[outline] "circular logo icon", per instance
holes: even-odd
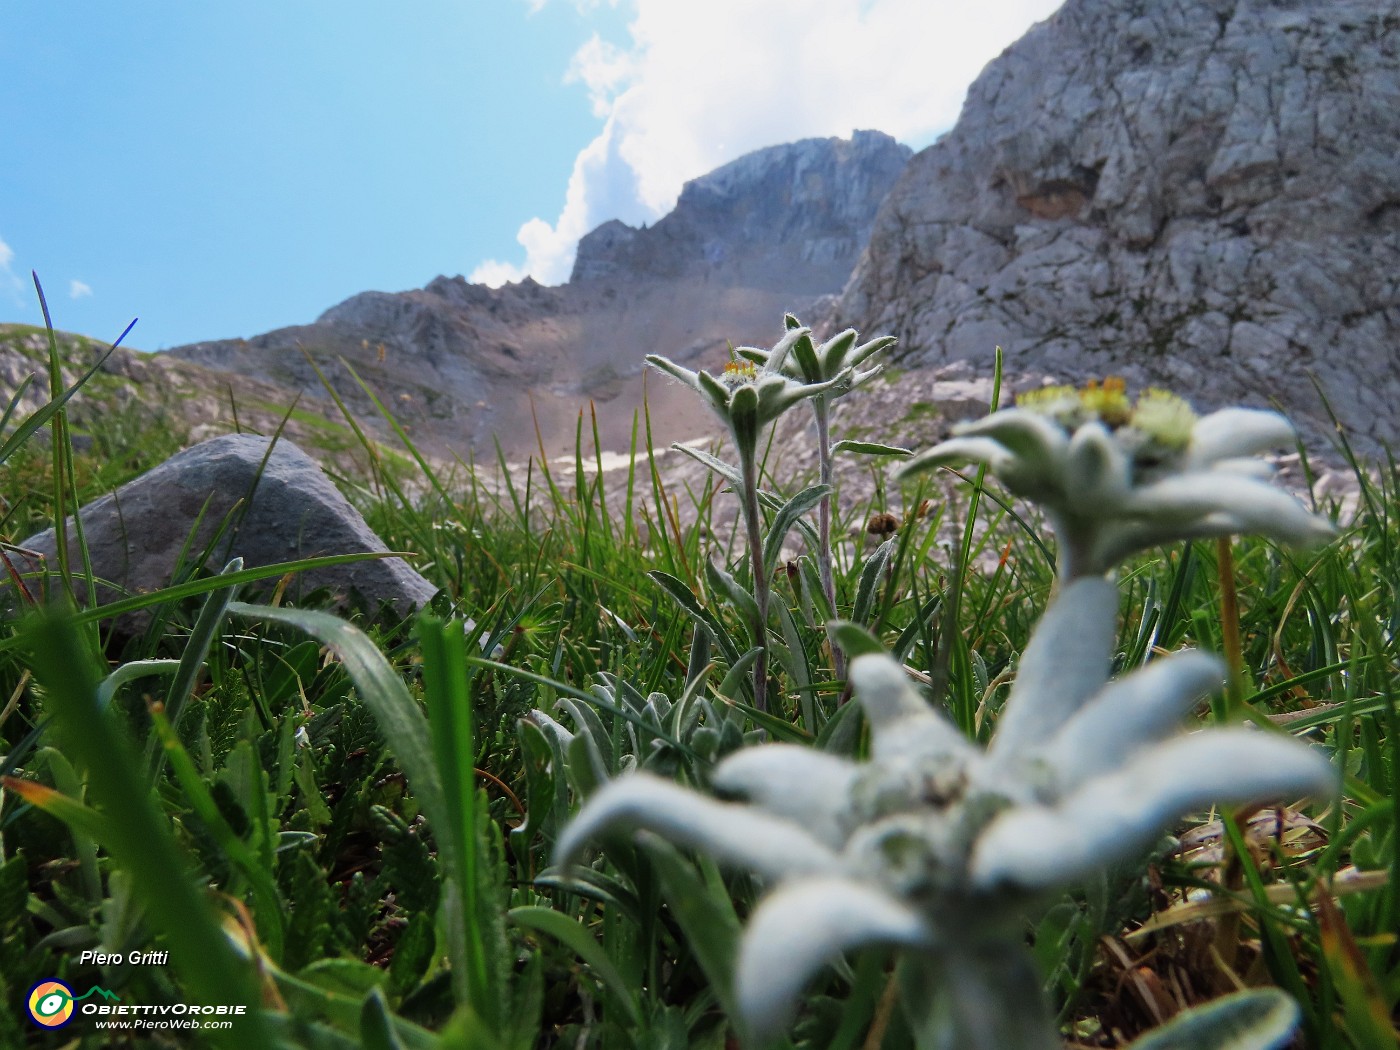
[[[36,1024],[48,1028],[59,1028],[68,1024],[72,1019],[75,1011],[73,994],[70,988],[56,980],[45,980],[34,985],[28,995],[27,1006],[30,1017]]]

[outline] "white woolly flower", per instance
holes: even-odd
[[[884,364],[874,364],[867,368],[861,367],[898,341],[892,336],[880,337],[857,345],[858,333],[853,329],[846,329],[821,344],[816,344],[807,330],[790,314],[785,319],[790,331],[798,333],[800,337],[790,342],[786,339],[778,345],[785,348],[785,355],[779,365],[785,373],[804,384],[821,384],[831,380],[836,384],[824,393],[831,400],[844,395],[873,379],[884,371]],[[738,356],[759,365],[768,366],[777,348],[770,350],[740,346],[734,351]]]
[[[742,356],[728,362],[718,376],[705,370],[693,371],[659,355],[647,355],[647,362],[696,390],[731,431],[742,455],[752,455],[761,428],[776,419],[789,408],[805,399],[836,387],[850,378],[850,368],[819,382],[802,382],[792,377],[784,367],[795,343],[810,335],[810,328],[790,330],[771,350],[755,351],[763,358],[759,362]]]
[[[970,463],[985,464],[1012,493],[1042,506],[1060,539],[1063,577],[1100,575],[1133,553],[1172,541],[1252,532],[1289,544],[1306,545],[1328,539],[1334,528],[1267,481],[1269,467],[1253,457],[1269,449],[1294,443],[1294,429],[1282,415],[1268,411],[1230,407],[1199,418],[1184,400],[1162,390],[1147,390],[1131,403],[1120,379],[1081,388],[1053,387],[1020,396],[1017,406],[956,427],[954,437],[914,457],[898,471],[904,477],[940,466]]]
[[[609,827],[647,830],[764,877],[773,885],[744,932],[736,989],[744,1023],[758,1040],[772,1037],[790,1021],[804,985],[823,965],[847,950],[876,944],[910,949],[931,967],[961,1050],[1017,1050],[1059,1046],[1024,947],[1022,916],[1028,899],[1145,851],[1181,815],[1218,803],[1243,803],[1335,791],[1336,775],[1323,755],[1292,739],[1239,728],[1179,733],[1181,720],[1199,698],[1220,685],[1225,672],[1219,659],[1192,651],[1173,655],[1115,681],[1108,680],[1116,611],[1116,589],[1101,577],[1066,584],[1029,643],[991,745],[983,752],[926,702],[893,659],[880,653],[858,656],[849,675],[872,730],[871,759],[863,764],[793,744],[762,745],[737,752],[716,766],[715,787],[749,802],[721,802],[645,773],[618,778],[592,797],[558,842],[559,856],[568,860]]]

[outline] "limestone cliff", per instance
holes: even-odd
[[[1309,375],[1315,375],[1341,419],[1372,449],[1400,434],[1400,163],[1400,4],[1393,0],[1179,0],[1071,0],[987,67],[970,91],[957,127],[913,159],[879,213],[868,252],[838,310],[841,323],[898,335],[907,363],[937,365],[965,359],[986,367],[999,343],[1013,372],[1041,372],[1071,379],[1117,371],[1138,382],[1166,382],[1203,402],[1279,400],[1316,435],[1331,430]]]

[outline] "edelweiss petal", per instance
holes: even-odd
[[[661,355],[647,355],[645,361],[684,383],[694,389],[700,390],[698,373],[682,366]]]
[[[1223,459],[1251,456],[1276,448],[1293,446],[1296,439],[1294,429],[1285,417],[1273,411],[1242,408],[1228,408],[1203,416],[1193,427],[1188,448],[1186,465],[1188,469],[1210,466]]]
[[[1082,493],[1085,501],[1102,501],[1109,504],[1120,501],[1130,489],[1130,467],[1128,458],[1102,424],[1092,423],[1079,428],[1071,438],[1067,452],[1065,468],[1065,483],[1068,491]]]
[[[1053,422],[1035,413],[1022,409],[1012,408],[995,412],[983,419],[959,425],[954,431],[958,436],[987,437],[997,442],[1013,455],[1018,462],[1018,472],[1053,484],[1061,479],[1069,438],[1065,431]]]
[[[1006,883],[1033,890],[1073,881],[1140,852],[1153,842],[1171,822],[1186,814],[1216,804],[1240,804],[1308,794],[1326,796],[1336,791],[1338,777],[1324,756],[1295,740],[1244,729],[1205,730],[1146,749],[1113,774],[1094,778],[1055,806],[1020,806],[995,818],[977,841],[971,867],[973,885],[986,891]]]
[[[847,357],[855,346],[858,335],[854,329],[848,328],[816,348],[816,358],[822,371],[818,375],[830,375],[843,369],[847,363]],[[875,340],[860,347],[849,363],[853,366],[857,366],[879,349],[883,340]],[[885,345],[893,341],[893,337],[886,337]]]
[[[768,744],[741,749],[721,761],[712,774],[712,783],[723,792],[745,795],[763,809],[808,830],[812,835],[836,849],[842,846],[849,834],[850,789],[861,768],[846,759],[807,747],[784,744]]]
[[[917,910],[866,883],[840,877],[822,877],[797,880],[782,887],[769,896],[752,915],[741,946],[736,981],[741,1011],[754,1039],[760,1043],[780,1033],[792,1016],[797,998],[810,978],[824,965],[846,950],[878,944],[930,949],[937,942],[932,931]]]
[[[971,463],[983,464],[998,475],[1013,462],[1014,456],[1003,446],[993,439],[976,437],[962,438],[955,437],[914,456],[896,471],[896,477],[905,478],[943,466]]]
[[[1115,565],[1134,553],[1175,541],[1216,538],[1246,532],[1241,520],[1225,513],[1215,512],[1188,522],[1171,521],[1159,522],[1118,522],[1101,530],[1092,549],[1091,556],[1097,565]]]
[[[860,655],[850,665],[849,680],[871,726],[873,756],[878,762],[908,754],[931,758],[972,756],[977,751],[956,726],[932,708],[913,686],[903,668],[885,653]]]
[[[766,421],[776,418],[793,405],[810,397],[832,390],[849,381],[851,374],[849,369],[830,379],[815,383],[799,383],[783,376],[783,384],[773,386],[766,396],[765,405]]]
[[[1119,597],[1115,586],[1100,576],[1078,579],[1066,585],[1050,604],[1027,645],[988,753],[997,762],[1014,762],[1019,754],[1043,742],[1108,681]]]
[[[593,796],[564,831],[556,844],[556,855],[562,864],[578,856],[586,842],[613,828],[652,831],[677,844],[703,850],[719,860],[776,879],[787,875],[834,870],[840,864],[836,853],[798,825],[744,805],[721,803],[655,776],[637,772],[611,781]]]
[[[810,336],[811,329],[804,326],[792,329],[788,329],[783,336],[772,348],[765,363],[765,369],[774,372],[778,372],[782,370],[792,349],[799,340]]]
[[[1044,757],[1056,774],[1056,790],[1067,792],[1102,772],[1114,768],[1140,748],[1176,733],[1195,702],[1222,685],[1226,672],[1225,663],[1213,655],[1188,650],[1166,657],[1109,684],[1063,725],[1046,746]]]
[[[722,383],[706,372],[697,373],[696,389],[708,400],[712,408],[722,420],[728,421],[732,396],[730,390]]]
[[[1150,519],[1188,523],[1210,514],[1224,514],[1239,523],[1239,531],[1260,534],[1289,544],[1306,545],[1326,540],[1336,532],[1330,523],[1308,511],[1290,495],[1266,483],[1228,472],[1209,471],[1175,475],[1133,491],[1124,502],[1124,511]]]

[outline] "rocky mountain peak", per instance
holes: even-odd
[[[1136,382],[1166,382],[1207,404],[1228,399],[1279,400],[1317,433],[1330,429],[1309,375],[1316,375],[1332,405],[1354,431],[1379,443],[1399,437],[1400,361],[1400,168],[1394,161],[1400,126],[1400,7],[1396,0],[1180,0],[1070,0],[989,65],[971,89],[956,128],[912,160],[876,222],[869,251],[842,304],[842,319],[871,331],[895,331],[910,362],[936,364],[963,359],[990,364],[993,346],[1003,346],[1011,368],[1075,378],[1120,371]]]
[[[603,224],[581,240],[570,282],[581,282],[691,276],[733,284],[819,293],[840,289],[867,240],[878,206],[905,166],[912,151],[879,131],[856,131],[850,139],[814,138],[754,151],[684,185],[674,210],[650,227],[634,228],[615,220]]]

